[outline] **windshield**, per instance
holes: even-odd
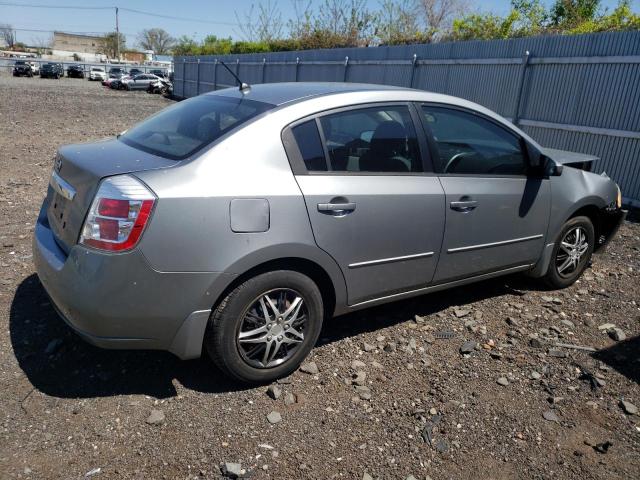
[[[99,72],[104,72],[104,70],[100,68],[95,68],[95,67],[91,69],[92,71]]]
[[[15,65],[23,65],[27,62],[23,61],[17,61],[16,60]]]
[[[179,103],[162,111],[130,129],[118,138],[124,143],[147,152],[175,160],[184,159],[247,121],[268,110],[272,109],[275,105],[239,98],[224,97],[213,95],[203,95]]]

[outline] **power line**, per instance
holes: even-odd
[[[26,4],[11,2],[0,2],[0,5],[8,6],[34,8],[68,9],[91,10],[114,10],[117,8],[122,11],[126,11],[131,13],[172,20],[201,23],[222,25],[229,26],[238,26],[238,22],[228,22],[208,20],[195,18],[179,17],[168,15],[164,15],[156,13],[123,7],[111,6],[113,7],[95,7],[81,6],[59,5]]]
[[[17,3],[11,2],[0,2],[0,5],[20,7],[35,8],[63,9],[70,9],[93,10],[112,10],[116,7],[99,7],[79,6],[57,5],[28,4]]]

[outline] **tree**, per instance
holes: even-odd
[[[177,39],[177,40],[173,50],[174,55],[181,56],[192,55],[196,55],[200,53],[200,47],[193,38],[184,35]]]
[[[282,36],[283,26],[283,22],[281,13],[276,4],[272,4],[271,0],[267,0],[267,4],[263,3],[258,4],[257,12],[254,4],[251,6],[249,11],[244,14],[242,18],[236,12],[236,16],[239,26],[240,32],[245,39],[250,42],[267,42],[278,39]]]
[[[153,28],[149,29],[146,29],[140,32],[138,36],[138,43],[141,49],[146,50],[152,50],[155,54],[162,55],[169,54],[175,43],[175,39],[167,32],[163,29],[159,28]]]
[[[380,10],[376,18],[376,35],[382,44],[389,45],[397,44],[418,43],[422,41],[424,36],[423,30],[419,22],[418,9],[415,0],[384,0],[380,6]]]
[[[425,21],[427,34],[431,41],[446,34],[450,29],[455,18],[459,16],[463,16],[467,9],[466,0],[419,0],[419,4]]]
[[[551,20],[554,25],[564,25],[574,26],[586,21],[592,21],[596,16],[600,6],[600,0],[556,0],[551,9]]]
[[[12,26],[13,25],[7,24],[0,24],[0,38],[2,38],[10,50],[13,49],[16,42],[16,38],[15,31]]]
[[[101,40],[101,53],[106,55],[110,58],[117,58],[119,53],[123,52],[126,46],[126,37],[121,33],[112,32],[103,36]]]

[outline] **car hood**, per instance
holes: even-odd
[[[542,148],[541,153],[550,158],[556,163],[562,165],[566,165],[591,163],[600,159],[598,157],[588,154],[579,153],[551,148]]]

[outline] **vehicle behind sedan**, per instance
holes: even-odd
[[[150,84],[160,80],[160,78],[154,75],[148,74],[143,74],[132,77],[132,76],[123,78],[121,81],[122,88],[129,90],[147,90]]]
[[[49,78],[60,79],[63,75],[63,69],[61,64],[57,63],[46,63],[41,66],[40,73],[40,78]]]
[[[84,78],[85,76],[84,66],[82,65],[70,65],[67,69],[67,76],[71,78]]]
[[[39,69],[35,63],[21,60],[19,60],[14,63],[14,66],[12,72],[13,76],[17,77],[20,76],[25,76],[32,77],[35,75],[39,74]]]
[[[107,79],[107,75],[103,67],[91,67],[88,79],[91,81],[104,81]]]
[[[591,262],[592,253],[602,251],[624,219],[619,188],[609,177],[588,172],[595,157],[543,148],[520,129],[488,109],[459,98],[403,88],[343,83],[278,83],[220,90],[179,102],[110,140],[60,147],[34,233],[33,253],[38,276],[64,321],[89,342],[108,348],[147,348],[167,350],[184,359],[199,357],[204,350],[224,373],[246,383],[264,383],[289,374],[299,366],[318,340],[324,319],[373,306],[519,272],[544,281],[550,288],[564,288],[575,282]]]

